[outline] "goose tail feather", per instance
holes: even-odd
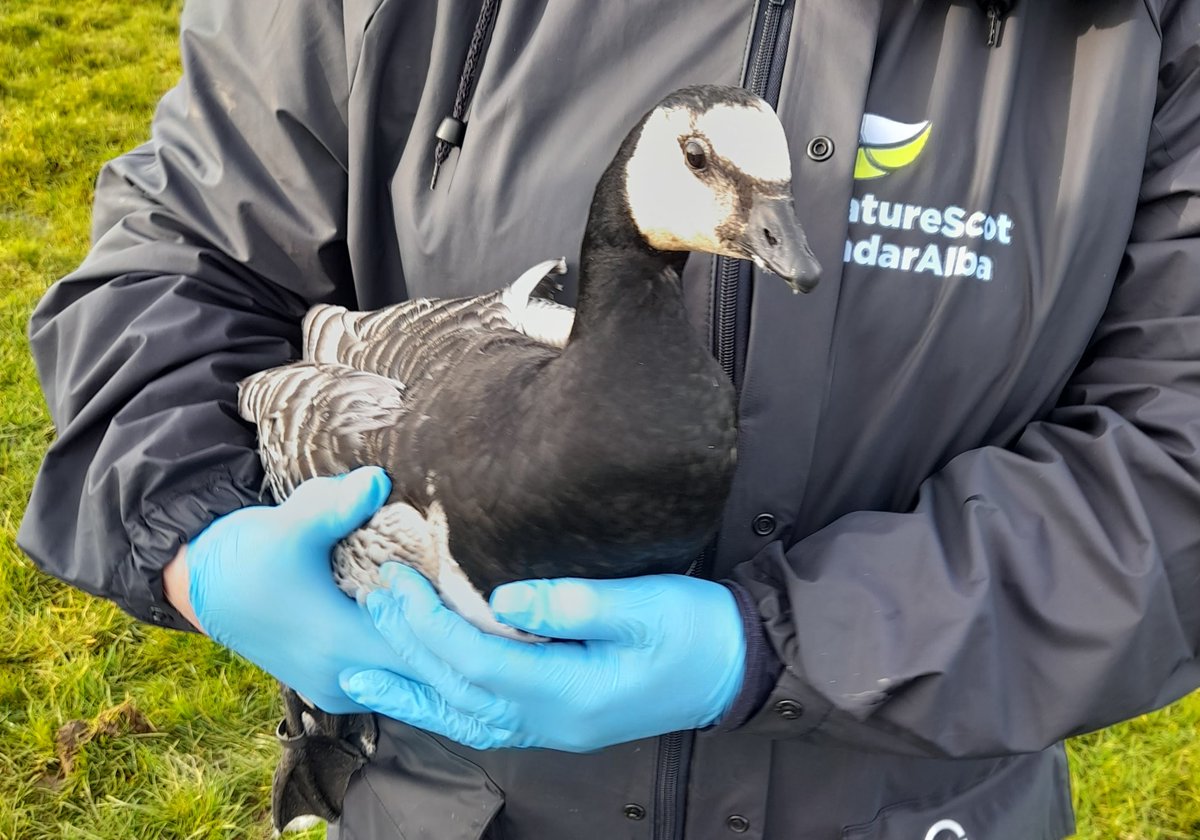
[[[509,313],[509,319],[513,327],[529,337],[552,346],[564,347],[573,325],[574,310],[550,300],[549,295],[558,284],[552,277],[564,275],[567,270],[566,257],[540,262],[524,272],[501,293],[501,300]]]

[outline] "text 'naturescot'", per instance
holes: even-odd
[[[849,222],[853,226],[882,229],[886,231],[918,231],[941,238],[922,246],[897,244],[886,240],[883,234],[875,234],[859,239],[847,238],[843,262],[865,266],[950,277],[957,276],[987,281],[993,279],[993,258],[974,249],[982,242],[994,242],[1007,247],[1013,242],[1013,219],[1005,213],[993,215],[956,206],[937,208],[877,199],[872,193],[850,201]]]

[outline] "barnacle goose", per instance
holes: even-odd
[[[780,276],[796,291],[810,291],[820,272],[794,214],[789,153],[782,126],[766,102],[738,87],[698,86],[675,91],[645,115],[630,132],[596,187],[581,248],[578,300],[574,311],[544,298],[545,278],[566,268],[560,260],[539,264],[500,291],[471,298],[413,300],[368,313],[321,304],[304,319],[304,360],[250,376],[240,384],[240,413],[257,426],[261,456],[273,495],[282,501],[307,477],[343,473],[362,465],[382,465],[394,483],[387,505],[336,548],[332,571],[341,589],[358,598],[378,585],[377,567],[396,558],[428,576],[449,606],[486,631],[521,636],[493,619],[485,600],[494,587],[509,580],[563,576],[616,577],[685,570],[714,534],[734,469],[736,426],[734,389],[686,319],[680,283],[683,263],[691,250],[748,259]],[[343,724],[324,723],[316,710],[303,713],[306,730],[345,733]],[[360,739],[369,752],[373,728]]]

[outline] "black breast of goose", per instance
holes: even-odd
[[[686,319],[681,286],[682,267],[690,251],[750,259],[801,292],[812,289],[820,272],[793,212],[788,145],[776,115],[764,101],[739,88],[700,85],[669,94],[634,126],[597,184],[581,246],[578,297],[575,312],[543,297],[548,277],[566,270],[562,259],[536,265],[504,289],[473,298],[413,300],[369,313],[318,305],[305,317],[303,360],[251,376],[240,385],[240,413],[257,426],[260,452],[273,495],[281,502],[306,478],[343,473],[362,465],[382,465],[392,478],[393,492],[380,512],[335,548],[332,572],[342,590],[358,598],[380,585],[377,568],[397,559],[422,571],[449,605],[485,631],[523,637],[495,620],[485,602],[493,587],[511,580],[561,576],[616,577],[685,570],[713,536],[730,486],[735,462],[736,414],[733,387]],[[317,760],[298,749],[287,754],[276,776],[274,800],[277,828],[306,809],[330,816],[349,771],[328,770],[321,807],[297,802],[296,765]],[[353,728],[302,705],[285,689],[291,727],[344,740]],[[371,752],[374,730],[367,717],[357,733],[364,753]],[[321,767],[306,767],[304,779],[321,779]]]

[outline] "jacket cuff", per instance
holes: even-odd
[[[740,614],[746,646],[745,668],[741,687],[730,708],[714,727],[716,732],[728,732],[741,726],[760,709],[778,680],[782,665],[766,638],[758,610],[749,592],[733,581],[720,581],[732,593]]]
[[[230,471],[223,466],[201,483],[179,491],[161,501],[145,505],[140,519],[129,523],[128,528],[134,573],[124,608],[134,617],[145,622],[173,629],[196,632],[196,628],[167,600],[163,587],[163,569],[175,556],[180,548],[217,518],[248,505],[260,503],[257,494],[238,485]]]
[[[812,685],[805,675],[796,637],[796,627],[786,595],[786,588],[774,573],[773,558],[782,554],[782,544],[775,542],[765,547],[755,558],[734,568],[731,579],[723,582],[734,592],[744,616],[752,609],[757,623],[753,629],[780,667],[770,672],[774,678],[772,685],[746,718],[737,721],[738,734],[751,734],[779,740],[805,736],[826,726],[834,707],[831,701]],[[732,723],[734,719],[731,709],[728,719]],[[724,719],[715,728],[724,728]]]

